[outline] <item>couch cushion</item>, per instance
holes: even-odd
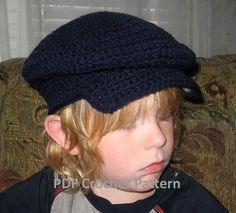
[[[203,92],[205,103],[201,105],[196,105],[185,102],[184,109],[184,124],[185,130],[181,146],[176,153],[177,158],[182,162],[179,166],[186,172],[193,176],[222,201],[224,205],[232,211],[236,208],[236,204],[234,201],[236,198],[236,190],[235,186],[236,180],[236,174],[235,170],[236,164],[236,116],[236,55],[226,55],[224,56],[216,56],[209,59],[199,58],[200,70],[195,80],[198,82]]]
[[[43,145],[39,135],[43,132],[42,124],[42,119],[46,113],[46,106],[42,98],[33,90],[28,88],[28,85],[23,80],[20,74],[20,69],[25,59],[12,59],[1,63],[0,64],[0,128],[1,132],[0,143],[0,169],[5,169],[17,172],[20,176],[27,177],[36,171],[45,164],[43,154]]]

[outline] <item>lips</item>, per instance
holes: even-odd
[[[165,161],[158,161],[160,162],[156,162],[151,164],[147,166],[140,170],[143,171],[145,173],[154,173],[159,172],[163,170],[165,165],[164,162]]]

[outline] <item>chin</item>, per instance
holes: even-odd
[[[141,177],[135,180],[134,185],[135,190],[137,191],[144,192],[154,190],[152,189],[156,188],[158,182],[162,173],[154,173],[152,174],[148,174]]]

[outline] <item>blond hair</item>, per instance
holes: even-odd
[[[82,185],[83,179],[87,178],[90,180],[95,180],[95,174],[96,170],[102,161],[97,149],[97,144],[101,138],[103,136],[110,132],[123,127],[134,122],[139,117],[149,112],[152,107],[156,107],[158,115],[162,117],[172,115],[176,123],[180,104],[180,96],[178,90],[175,88],[168,88],[166,89],[149,95],[129,103],[111,114],[107,113],[103,113],[96,110],[85,100],[79,100],[65,107],[56,113],[60,116],[62,128],[66,135],[67,139],[70,143],[70,149],[66,150],[59,146],[46,132],[45,134],[46,156],[48,163],[61,177],[71,181],[76,184],[72,190],[73,191],[81,190],[86,193],[88,190],[84,189]],[[76,146],[79,148],[80,152],[79,156],[74,156],[68,153]]]

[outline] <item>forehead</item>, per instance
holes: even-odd
[[[145,96],[137,100],[132,102],[127,106],[127,110],[130,113],[135,115],[135,117],[138,116],[148,116],[152,115],[163,116],[169,115],[173,113],[174,114],[178,111],[180,102],[179,97],[175,88],[171,88]]]
[[[159,93],[155,93],[141,98],[130,103],[125,107],[120,110],[119,116],[119,120],[123,123],[128,123],[133,122],[138,119],[141,119],[149,117],[162,117],[168,115],[169,115],[172,110],[171,104],[167,103],[170,102],[162,98],[161,97]]]
[[[159,95],[157,94],[152,94],[147,96],[146,96],[136,101],[138,102],[134,103],[137,104],[138,110],[138,114],[143,117],[146,116],[150,115],[155,114],[159,111],[158,110],[160,107]]]
[[[158,92],[157,92],[133,101],[112,113],[104,113],[94,110],[91,106],[91,110],[87,110],[87,118],[92,118],[89,121],[89,128],[91,132],[95,135],[102,136],[110,132],[118,129],[128,124],[133,123],[140,118],[146,118],[146,116],[154,116],[159,118],[163,118],[167,117],[171,115],[173,116],[177,115],[179,108],[179,101],[180,103],[179,96],[175,88],[171,88]]]

